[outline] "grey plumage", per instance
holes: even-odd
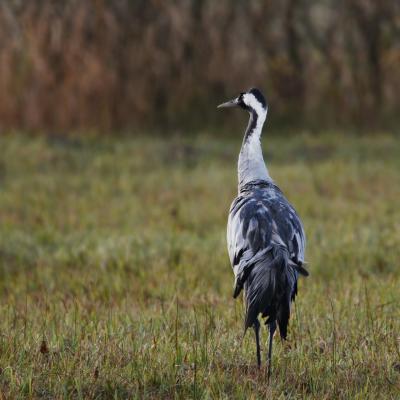
[[[277,320],[282,338],[286,338],[286,332],[290,310],[290,302],[296,296],[298,274],[308,274],[303,267],[304,259],[305,235],[300,221],[294,209],[287,201],[280,190],[274,183],[258,180],[249,183],[240,188],[239,195],[234,201],[230,210],[228,224],[228,249],[235,276],[234,297],[237,297],[244,286],[246,306],[245,329],[252,326],[260,313],[270,320]]]
[[[222,106],[234,104],[250,112],[250,121],[244,136],[238,164],[238,196],[232,203],[229,214],[227,232],[228,252],[235,276],[234,295],[235,299],[244,288],[244,297],[246,310],[245,321],[245,331],[250,327],[254,328],[257,347],[257,361],[260,366],[259,325],[258,315],[265,317],[270,330],[269,353],[269,374],[271,369],[272,340],[277,324],[282,338],[286,339],[290,313],[290,306],[297,293],[297,282],[299,274],[307,276],[308,272],[304,269],[305,259],[305,235],[301,221],[295,210],[271,178],[264,162],[260,140],[261,132],[267,113],[267,107],[264,97],[258,89],[251,89],[248,93],[243,93],[236,99]]]

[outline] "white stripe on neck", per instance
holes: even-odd
[[[260,118],[260,116],[264,116],[264,121],[267,114],[267,109],[263,107],[263,106],[252,93],[245,93],[243,96],[243,102],[249,107],[256,112],[256,113]]]
[[[267,109],[264,108],[251,93],[243,96],[248,96],[252,98],[246,99],[250,102],[251,106],[254,110],[250,116],[249,127],[251,131],[246,130],[245,136],[239,156],[238,165],[238,173],[239,187],[240,187],[254,180],[261,180],[272,181],[264,161],[260,139],[263,127],[267,114]],[[257,118],[256,124],[252,128],[252,118]],[[248,105],[247,101],[244,102]]]

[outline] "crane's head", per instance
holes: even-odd
[[[227,102],[221,104],[216,108],[222,108],[239,107],[248,111],[257,113],[259,115],[266,114],[267,110],[267,104],[264,96],[259,89],[253,88],[248,91],[240,93],[239,96]]]

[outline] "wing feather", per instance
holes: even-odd
[[[287,249],[292,263],[301,267],[304,263],[305,236],[302,224],[296,212],[277,187],[273,187],[266,189],[259,189],[238,196],[232,204],[229,216],[227,234],[229,256],[236,278],[245,276],[256,262],[268,252],[274,245],[283,246]],[[306,273],[303,267],[297,272]]]

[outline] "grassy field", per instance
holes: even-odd
[[[232,299],[233,278],[226,251],[225,230],[228,209],[236,191],[236,160],[241,141],[239,131],[236,137],[214,141],[209,133],[190,140],[179,138],[89,138],[85,139],[31,138],[20,135],[0,137],[0,387],[3,398],[141,398],[252,399],[261,398],[288,399],[400,399],[400,139],[389,135],[357,137],[334,133],[313,137],[302,133],[292,137],[264,136],[265,156],[272,175],[303,218],[308,240],[309,278],[300,280],[299,295],[293,309],[287,344],[276,339],[272,379],[268,386],[264,369],[257,371],[253,333],[249,331],[242,343],[243,304]],[[265,365],[267,330],[262,330],[262,357]]]

